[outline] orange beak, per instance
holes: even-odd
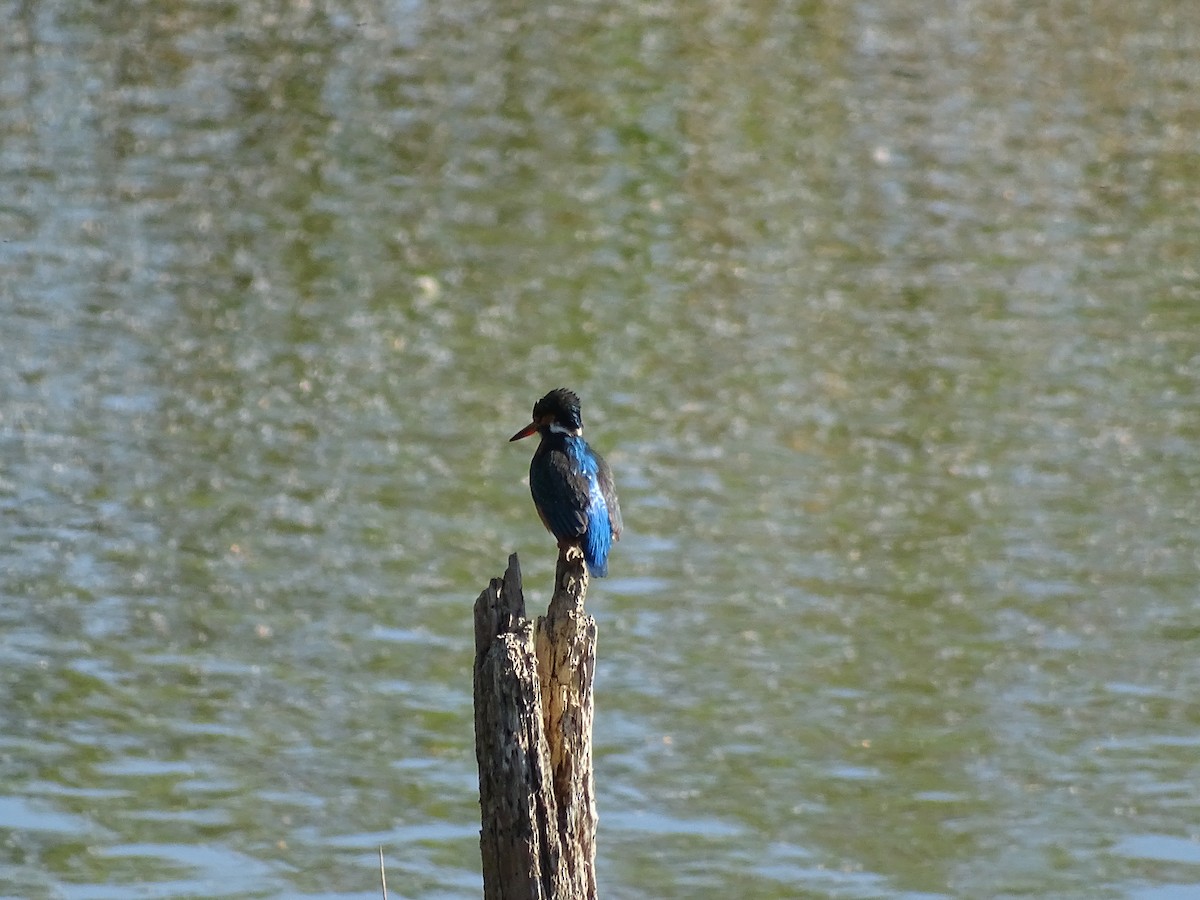
[[[536,421],[533,421],[528,425],[511,437],[508,442],[512,442],[527,437],[537,432],[540,424]]]

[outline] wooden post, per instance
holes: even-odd
[[[573,547],[561,551],[557,562],[555,588],[546,616],[537,619],[536,648],[544,725],[549,748],[560,838],[571,851],[563,857],[571,882],[571,897],[596,899],[595,846],[597,823],[592,764],[593,696],[597,633],[595,619],[585,613],[584,606],[589,577],[581,552]]]
[[[546,617],[539,617],[536,629],[526,617],[518,556],[513,553],[503,578],[494,578],[475,604],[476,655],[474,673],[476,741],[482,819],[481,844],[485,900],[596,900],[595,843],[597,821],[591,755],[596,624],[583,608],[589,576],[578,548],[560,550],[554,592]]]

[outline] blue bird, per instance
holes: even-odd
[[[560,387],[548,393],[535,404],[531,423],[510,438],[510,442],[538,433],[541,439],[530,465],[530,488],[537,511],[544,525],[557,538],[560,548],[579,546],[590,570],[595,576],[606,577],[608,556],[612,543],[620,539],[622,520],[611,470],[602,457],[583,440],[580,400],[572,391]]]

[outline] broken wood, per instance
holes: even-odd
[[[475,603],[476,656],[474,670],[476,749],[480,775],[481,843],[485,900],[596,900],[595,867],[596,811],[592,765],[593,688],[597,634],[595,620],[583,610],[589,576],[581,553],[574,546],[559,552],[554,592],[546,615],[535,626],[526,618],[518,556],[513,553],[503,578],[494,578]]]

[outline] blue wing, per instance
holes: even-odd
[[[590,570],[599,577],[607,576],[607,559],[613,542],[619,538],[622,524],[611,471],[601,456],[579,440],[577,446],[569,446],[570,455],[586,481],[588,489],[587,526],[582,542],[582,548]]]
[[[622,522],[611,471],[605,461],[580,438],[568,437],[561,446],[543,445],[535,455],[530,468],[530,485],[536,507],[547,529],[560,541],[578,541],[591,571],[600,578],[607,574],[607,559],[612,543],[620,537]]]

